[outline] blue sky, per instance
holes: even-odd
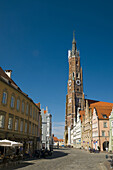
[[[40,102],[42,107],[48,106],[50,111],[53,116],[53,121],[55,126],[54,131],[58,137],[62,137],[61,132],[58,136],[57,130],[57,126],[59,130],[59,124],[63,128],[65,117],[65,103],[67,90],[68,70],[68,63],[67,50],[71,49],[72,43],[73,30],[75,30],[75,34],[78,50],[80,50],[81,64],[83,68],[84,92],[87,98],[110,102],[113,102],[113,73],[112,69],[113,59],[113,9],[112,11],[113,4],[112,0],[105,1],[99,0],[92,1],[88,0],[84,1],[84,0],[77,1],[77,0],[64,1],[56,0],[58,1],[46,0],[5,0],[0,2],[0,55],[1,67],[4,69],[13,69],[12,78],[20,87],[27,94],[36,102]]]

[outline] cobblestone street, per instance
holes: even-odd
[[[79,170],[105,170],[104,166],[103,168],[103,163],[105,160],[105,153],[90,153],[86,151],[77,149],[72,149],[66,148],[68,149],[60,149],[54,150],[54,152],[52,156],[45,159],[41,159],[29,161],[24,161],[22,164],[15,168],[13,169],[19,169],[23,170],[27,169],[38,170],[68,170],[72,169]],[[10,169],[9,167],[8,169]]]

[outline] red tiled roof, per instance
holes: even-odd
[[[97,107],[96,109],[98,117],[98,119],[102,119],[105,120],[109,119],[110,113],[111,115],[112,107],[108,109],[100,108]],[[103,115],[106,115],[107,118],[103,117]]]
[[[59,141],[57,137],[53,137],[54,142],[58,142]]]
[[[104,120],[109,119],[109,117],[111,113],[113,105],[113,103],[103,102],[102,101],[98,101],[98,102],[91,104],[90,107],[92,109],[92,113],[93,113],[93,109],[95,108],[97,112],[98,119],[103,119]],[[103,115],[106,115],[107,117],[108,118],[104,118]]]
[[[44,114],[46,114],[46,110],[44,110]]]

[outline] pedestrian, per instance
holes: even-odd
[[[91,149],[89,145],[89,153]]]

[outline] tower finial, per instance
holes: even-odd
[[[73,42],[75,42],[75,29],[73,32]]]

